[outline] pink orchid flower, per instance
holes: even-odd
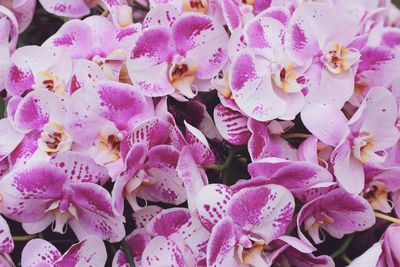
[[[136,86],[142,90],[145,95],[154,97],[159,96],[172,95],[178,99],[193,98],[196,94],[197,89],[192,86],[195,79],[203,80],[210,79],[216,75],[223,67],[227,60],[227,47],[228,37],[223,27],[214,19],[205,15],[193,13],[187,13],[180,15],[176,14],[176,19],[170,24],[164,24],[164,26],[152,26],[147,28],[142,32],[134,46],[127,61],[128,70],[131,79]],[[172,13],[170,17],[175,17]],[[165,27],[165,25],[170,25],[170,27]]]
[[[107,18],[100,16],[91,16],[82,20],[71,20],[66,23],[42,45],[45,47],[64,47],[69,53],[73,59],[85,59],[92,60],[100,66],[107,78],[118,82],[125,69],[125,61],[128,54],[140,31],[140,25],[116,19],[118,27],[116,27],[114,22]],[[121,28],[120,24],[124,25]]]
[[[276,185],[259,186],[244,188],[234,194],[230,188],[224,185],[218,184],[212,184],[202,188],[197,196],[196,205],[200,221],[206,229],[212,233],[207,248],[207,266],[244,266],[241,264],[249,264],[252,266],[270,266],[268,260],[264,258],[263,250],[269,243],[285,234],[287,227],[291,220],[294,209],[294,200],[292,195],[283,187]]]
[[[99,237],[93,236],[88,236],[88,237],[73,245],[63,254],[51,243],[41,239],[34,239],[28,242],[22,251],[21,262],[21,267],[33,267],[37,266],[56,267],[65,267],[94,266],[104,266],[107,258],[107,252],[103,241]]]
[[[70,81],[72,69],[72,61],[68,53],[65,53],[65,50],[61,49],[51,49],[35,46],[27,46],[17,49],[10,59],[10,65],[6,82],[6,88],[9,94],[15,96],[20,96],[25,94],[33,89],[44,89],[52,92],[56,92],[62,95],[66,90],[66,84]]]
[[[303,66],[312,63],[305,74],[308,81],[306,101],[308,104],[319,103],[331,104],[340,107],[353,95],[354,88],[355,70],[360,57],[360,52],[352,46],[352,42],[358,33],[359,29],[357,17],[348,12],[339,5],[330,5],[325,3],[313,2],[301,3],[296,9],[290,20],[287,32],[285,36],[285,44],[286,50],[291,59],[298,65]],[[307,116],[302,115],[302,119],[307,121]],[[341,91],[335,90],[340,87]]]
[[[91,82],[91,81],[82,84],[86,86],[79,89],[71,95],[66,116],[66,128],[71,137],[80,149],[86,151],[97,163],[105,165],[109,170],[111,176],[113,176],[121,171],[123,163],[120,146],[125,136],[143,121],[154,115],[154,107],[151,99],[144,96],[138,90],[134,89],[131,85],[117,82],[104,80],[104,81]],[[82,106],[87,107],[82,110]]]
[[[65,233],[67,223],[73,230],[80,240],[90,234],[94,234],[111,242],[121,241],[125,233],[123,225],[124,218],[115,215],[112,206],[111,197],[107,190],[96,183],[107,179],[106,169],[98,165],[91,159],[83,154],[76,152],[66,152],[61,154],[57,154],[48,162],[38,162],[29,164],[21,168],[12,171],[1,180],[3,201],[2,212],[5,216],[22,223],[25,231],[32,234],[41,232],[51,224],[54,232]]]
[[[352,193],[360,193],[364,186],[364,178],[363,163],[384,163],[386,156],[385,150],[391,147],[397,143],[400,137],[399,130],[394,126],[397,120],[398,112],[397,106],[393,94],[385,88],[372,88],[358,110],[348,122],[343,113],[334,107],[327,105],[320,105],[318,114],[314,110],[311,115],[311,110],[307,111],[308,120],[306,126],[313,134],[325,143],[336,147],[332,154],[331,159],[333,166],[335,175],[341,187]]]
[[[342,238],[344,235],[359,231],[363,231],[369,228],[375,224],[375,216],[373,210],[367,201],[363,198],[357,195],[353,195],[339,188],[331,191],[312,200],[302,207],[297,218],[298,233],[301,239],[305,242],[308,241],[301,230],[301,226],[304,222],[304,228],[309,234],[313,241],[317,244],[321,243],[325,240],[323,233],[319,230],[323,229],[332,236],[338,239]],[[322,233],[322,239],[320,235]]]
[[[306,85],[306,81],[303,74],[307,65],[297,65],[289,58],[285,48],[285,40],[286,26],[276,19],[271,17],[267,14],[261,13],[245,25],[243,32],[244,39],[247,44],[247,49],[241,50],[234,58],[230,70],[230,85],[232,92],[232,96],[236,103],[243,112],[250,117],[260,121],[266,121],[278,118],[288,120],[293,119],[300,112],[304,105],[304,96],[302,92]]]

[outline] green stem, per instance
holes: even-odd
[[[124,251],[125,255],[130,267],[135,267],[135,265],[134,260],[129,247],[125,239],[123,239],[121,243],[123,251]]]
[[[340,256],[345,253],[345,252],[349,246],[352,241],[354,237],[354,235],[349,235],[342,244],[336,251],[331,254],[331,257],[334,259]]]
[[[235,152],[237,151],[231,150],[230,150],[228,155],[223,164],[223,170],[226,170],[224,171],[223,172],[222,179],[222,183],[224,184],[228,184],[228,174],[227,169],[233,160],[235,155]]]
[[[307,138],[312,135],[309,134],[295,133],[294,133],[287,133],[289,134],[284,134],[281,136],[285,139],[294,139],[292,138],[305,139]]]

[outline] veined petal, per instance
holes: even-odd
[[[7,253],[7,254],[12,252],[14,248],[14,241],[13,241],[9,227],[5,219],[1,216],[0,217],[0,249],[1,253]]]
[[[226,107],[219,103],[214,110],[214,116],[215,124],[218,130],[221,134],[224,139],[230,143],[236,145],[241,145],[247,143],[250,137],[250,133],[247,127],[247,122],[248,118],[242,114]]]

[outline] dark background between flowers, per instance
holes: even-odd
[[[234,184],[237,180],[249,178],[245,165],[249,162],[249,157],[246,151],[246,147],[234,147],[224,144],[211,143],[212,146],[217,156],[219,163],[228,163],[227,166],[223,172],[208,171],[207,173],[211,182],[221,182],[222,179],[229,184]],[[366,233],[360,233],[350,236],[346,236],[342,239],[338,240],[328,237],[325,243],[318,247],[318,254],[323,254],[332,255],[344,245],[342,244],[351,242],[346,251],[346,255],[351,259],[355,258],[377,241],[387,226],[387,223],[377,223],[372,231],[371,230]],[[64,22],[63,18],[58,17],[48,13],[43,9],[38,1],[35,12],[31,25],[19,36],[18,46],[35,45],[40,45],[60,28]],[[50,242],[54,245],[63,253],[73,244],[77,242],[75,235],[69,228],[63,235],[52,232],[51,227],[36,236],[42,238]],[[169,105],[171,111],[179,124],[186,120],[190,123],[191,119],[185,111],[186,104],[170,100]],[[218,98],[214,92],[209,94],[200,96],[207,105],[208,111],[212,114],[213,109],[218,102]],[[22,249],[28,241],[15,241],[15,249],[11,255],[17,266],[20,266],[20,260]],[[114,255],[117,250],[121,248],[121,243],[112,243],[105,242],[108,254],[108,258],[106,266],[110,266]],[[20,223],[9,220],[8,221],[13,236],[22,236],[26,235]],[[127,234],[134,230],[135,226],[131,217],[132,211],[128,205],[124,206],[128,208],[125,212],[126,222],[125,226]],[[4,117],[4,112],[5,108],[3,99],[6,95],[4,90],[0,87],[0,118]],[[307,132],[300,120],[296,118],[296,128],[293,132]],[[338,256],[335,260],[336,266],[344,266],[346,265]],[[291,139],[290,141],[294,146],[298,146],[301,140],[297,139]],[[101,14],[102,9],[94,9],[91,14]],[[232,153],[232,149],[234,154],[233,159],[227,162],[228,154]],[[393,3],[400,8],[400,0],[392,0]],[[112,184],[108,183],[105,188],[112,190]],[[164,203],[161,207],[168,208]],[[297,204],[296,211],[300,208]]]

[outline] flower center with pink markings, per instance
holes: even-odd
[[[294,64],[288,64],[288,65],[284,67],[278,66],[272,66],[273,71],[272,76],[273,81],[275,85],[286,93],[290,93],[299,92],[306,86],[306,79],[301,74],[297,73],[293,65]]]
[[[66,225],[69,219],[78,219],[76,207],[67,199],[63,198],[64,199],[54,201],[45,212],[48,213],[53,213],[55,217],[55,220],[52,225],[52,230],[59,233],[63,234],[67,231],[67,227]]]
[[[192,84],[195,79],[195,74],[198,68],[197,64],[193,60],[186,58],[182,58],[179,56],[174,58],[172,62],[169,66],[168,76],[169,80],[174,88],[179,92],[188,98],[192,98],[196,95],[192,88]]]
[[[372,181],[368,186],[362,193],[362,196],[369,202],[373,209],[377,209],[384,208],[389,205],[388,202],[388,194],[386,189],[386,185],[382,182],[378,181]]]
[[[267,266],[262,256],[266,244],[264,240],[260,239],[258,239],[246,236],[242,236],[238,246],[237,249],[237,253],[239,257],[241,263],[244,264],[252,266]]]
[[[207,12],[208,6],[208,1],[206,0],[183,0],[183,6],[186,11],[195,12],[199,13],[204,14]]]
[[[378,157],[379,157],[375,152],[373,149],[374,147],[373,137],[370,134],[366,133],[361,133],[360,135],[356,137],[353,141],[353,148],[352,146],[353,155],[363,163],[369,162],[372,161],[380,161]]]
[[[72,140],[60,124],[54,122],[50,122],[43,126],[43,130],[41,134],[41,138],[38,141],[38,146],[49,155],[55,153],[60,152],[64,152],[69,150],[72,144]]]
[[[360,53],[355,49],[351,48],[347,48],[346,46],[342,46],[336,43],[329,47],[322,57],[322,61],[324,64],[331,72],[336,74],[344,72],[350,69],[352,65],[354,65],[358,61],[360,57]]]
[[[55,92],[61,94],[65,91],[65,86],[64,84],[58,76],[53,73],[49,71],[41,71],[43,72],[38,72],[35,77],[35,84],[31,87],[34,89],[43,89],[47,90],[51,92]]]

